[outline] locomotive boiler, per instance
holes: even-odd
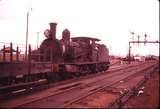
[[[46,79],[49,81],[62,80],[71,77],[89,74],[104,71],[108,69],[110,64],[109,59],[109,51],[107,47],[103,44],[99,44],[100,39],[95,38],[91,37],[71,37],[71,32],[67,29],[65,29],[62,33],[62,37],[60,40],[56,38],[56,29],[57,23],[50,23],[50,29],[47,29],[44,33],[44,34],[46,38],[41,44],[38,49],[34,50],[31,49],[31,46],[29,46],[28,56],[28,60],[27,61],[5,62],[0,62],[0,84],[11,84],[15,82],[16,83],[30,81],[36,81],[42,79]]]

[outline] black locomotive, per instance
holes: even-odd
[[[84,75],[91,73],[94,73],[104,71],[108,69],[110,64],[109,59],[109,51],[104,44],[98,44],[99,39],[90,37],[70,37],[70,31],[66,28],[62,33],[62,39],[58,40],[56,37],[56,27],[57,23],[50,23],[50,30],[46,30],[44,33],[46,37],[46,39],[41,43],[40,47],[36,50],[31,50],[31,46],[29,46],[28,60],[24,62],[19,61],[7,62],[0,62],[0,84],[3,84],[16,82],[35,81],[42,79],[46,79],[49,81],[53,81],[59,79],[64,79],[70,77]]]

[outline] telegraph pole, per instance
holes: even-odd
[[[27,52],[28,40],[28,30],[29,18],[29,12],[27,12],[27,17],[26,30],[26,42],[25,49],[26,47],[25,52],[25,61],[27,61]]]
[[[27,53],[28,41],[28,36],[29,24],[29,11],[27,11],[27,15],[26,28],[26,39],[25,52],[25,61],[27,61]],[[32,7],[30,10],[32,11]]]

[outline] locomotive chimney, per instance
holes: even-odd
[[[50,23],[50,30],[52,39],[56,39],[56,29],[57,23]]]

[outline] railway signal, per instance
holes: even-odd
[[[132,44],[137,43],[139,47],[140,42],[141,43],[144,43],[144,47],[146,43],[153,43],[154,44],[159,43],[160,45],[160,42],[156,40],[157,41],[147,41],[147,37],[150,37],[145,33],[144,37],[144,41],[140,41],[140,37],[142,37],[138,35],[137,38],[138,38],[137,41],[129,41],[129,51],[128,56],[129,54],[128,58],[128,62],[130,65],[131,57],[131,43],[134,43]],[[135,33],[130,33],[133,34]]]
[[[144,38],[145,37],[144,39],[145,43],[144,41],[144,46],[145,46],[147,41],[147,37],[151,37],[145,33],[147,32],[145,32]]]
[[[140,36],[139,35],[137,36],[138,40],[138,47],[139,45],[139,40]]]
[[[137,37],[138,43],[138,47],[140,42],[140,37],[142,36],[138,35]],[[136,43],[136,42],[135,41],[135,43]]]
[[[145,32],[145,34],[144,37],[145,35],[144,42],[145,40],[144,47],[145,45],[147,40],[146,37],[147,39],[147,34]]]
[[[132,35],[132,41],[134,41],[134,35],[135,33],[130,31],[130,32]],[[134,43],[133,42],[133,44],[134,44]]]

